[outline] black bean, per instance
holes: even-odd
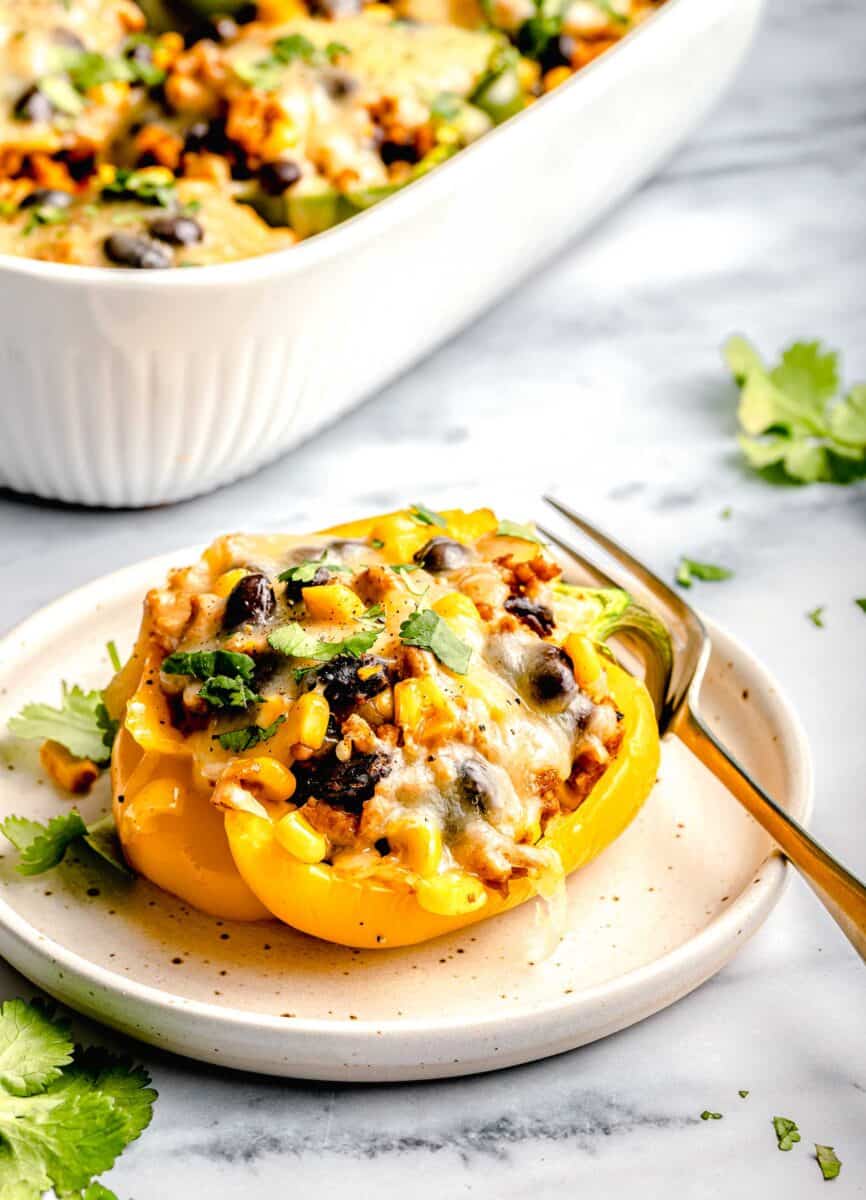
[[[577,694],[578,690],[570,659],[561,648],[548,644],[536,645],[525,670],[525,681],[528,698],[534,706],[553,712],[562,712]]]
[[[379,147],[381,159],[385,166],[389,166],[398,162],[413,164],[417,163],[419,156],[417,150],[414,145],[408,145],[389,140],[384,140]]]
[[[26,196],[18,206],[22,209],[33,207],[43,207],[60,209],[69,207],[72,201],[72,197],[70,193],[58,189],[48,188],[37,188]]]
[[[488,813],[492,807],[496,796],[495,789],[486,766],[480,760],[472,759],[467,759],[460,767],[457,780],[461,798],[470,808],[481,814]]]
[[[35,85],[29,89],[19,98],[14,107],[14,114],[16,119],[38,123],[46,123],[51,121],[55,111],[53,104]]]
[[[383,754],[356,755],[343,764],[335,755],[309,760],[309,765],[295,764],[296,790],[292,797],[293,803],[300,805],[312,797],[348,812],[359,814],[365,801],[372,797],[376,784],[390,772],[392,765],[391,758]]]
[[[204,121],[194,122],[189,128],[185,137],[184,148],[185,152],[197,152],[203,150],[217,154],[224,154],[230,149],[230,143],[226,131],[225,121],[219,117],[208,122]]]
[[[389,840],[383,837],[377,840],[374,844],[376,849],[383,857],[389,854],[391,849]]]
[[[571,66],[576,47],[575,39],[566,34],[562,34],[549,41],[539,58],[539,62],[543,73],[561,66]],[[518,44],[520,47],[520,41],[518,37]]]
[[[436,536],[423,545],[414,555],[414,561],[431,573],[439,573],[455,569],[465,564],[470,559],[470,553],[466,547],[450,538],[443,536]]]
[[[552,610],[545,605],[535,602],[524,596],[511,596],[505,601],[504,608],[534,632],[541,637],[547,636],[555,627],[555,620]]]
[[[331,68],[321,72],[320,79],[330,98],[336,100],[344,99],[357,91],[360,85],[358,80],[346,71],[336,68]]]
[[[322,684],[325,697],[333,708],[344,711],[355,706],[361,701],[376,695],[384,689],[388,682],[388,677],[383,660],[371,655],[366,655],[359,658],[346,654],[336,657],[319,667],[315,674],[317,681]],[[365,667],[365,677],[361,678],[358,671]],[[368,675],[366,670],[374,666],[376,670]]]
[[[266,576],[259,573],[251,573],[242,577],[232,590],[227,599],[223,617],[223,628],[232,629],[243,623],[260,623],[268,619],[275,610],[276,602],[273,588]]]
[[[156,218],[150,222],[148,229],[151,236],[173,245],[184,246],[196,244],[203,239],[203,230],[198,221],[188,215],[180,214],[166,214]]]
[[[103,248],[107,258],[117,265],[140,269],[165,269],[173,266],[173,260],[170,251],[162,244],[146,236],[119,231],[109,235],[104,241]]]
[[[263,190],[267,195],[276,196],[283,194],[287,189],[297,183],[303,173],[296,163],[290,160],[280,160],[266,163],[261,168],[259,174],[259,181]]]

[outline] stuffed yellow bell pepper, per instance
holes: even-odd
[[[532,529],[497,519],[490,510],[437,512],[418,506],[305,537],[232,535],[216,541],[195,566],[172,572],[166,585],[149,593],[136,650],[104,694],[108,712],[121,723],[112,758],[114,814],[125,856],[136,871],[207,912],[234,919],[277,918],[311,935],[358,948],[413,944],[497,914],[541,893],[549,894],[572,872],[598,854],[634,818],[655,780],[660,752],[653,707],[646,689],[599,650],[602,640],[635,612],[625,593],[572,587]]]

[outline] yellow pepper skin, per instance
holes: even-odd
[[[387,948],[419,943],[509,910],[535,896],[538,883],[528,877],[512,880],[506,897],[478,883],[478,891],[487,893],[486,902],[469,912],[447,917],[422,909],[413,887],[413,876],[406,871],[405,886],[386,886],[380,882],[344,877],[327,864],[307,865],[283,851],[276,837],[272,821],[239,811],[225,813],[226,832],[237,869],[269,911],[288,924],[318,938],[357,948]],[[567,875],[588,863],[619,835],[636,815],[654,785],[659,763],[659,741],[653,706],[644,685],[613,664],[606,665],[611,693],[624,717],[624,736],[617,756],[576,811],[553,819],[541,844],[557,850]]]

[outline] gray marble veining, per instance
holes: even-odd
[[[794,699],[810,737],[817,771],[815,830],[866,873],[863,724],[866,617],[851,601],[866,594],[866,491],[861,487],[772,488],[743,470],[734,444],[734,398],[720,365],[717,346],[733,329],[747,331],[768,353],[797,336],[817,337],[844,348],[846,377],[866,379],[866,13],[860,0],[771,0],[756,47],[723,106],[660,175],[593,233],[418,368],[292,455],[233,487],[175,508],[132,513],[94,513],[0,496],[0,528],[6,572],[0,607],[2,629],[79,583],[145,556],[209,538],[226,527],[268,528],[416,500],[491,500],[517,517],[534,515],[540,491],[552,486],[635,546],[666,576],[681,552],[733,566],[736,578],[694,597],[765,660]],[[716,979],[679,1005],[618,1036],[561,1058],[494,1075],[435,1084],[353,1088],[279,1082],[227,1074],[145,1050],[161,1094],[153,1126],[108,1178],[122,1197],[355,1195],[359,1200],[467,1196],[512,1200],[543,1196],[813,1196],[823,1184],[810,1152],[812,1140],[834,1143],[845,1164],[834,1197],[866,1193],[866,1047],[863,1036],[864,970],[803,886],[795,879],[770,923]],[[799,1120],[805,1141],[790,1154],[778,1154],[769,1120],[779,1112]],[[27,990],[24,982],[5,971],[0,995]],[[825,604],[826,629],[817,630],[804,615]],[[722,1122],[701,1122],[705,1107],[725,1113]]]

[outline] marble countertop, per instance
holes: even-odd
[[[762,31],[740,78],[717,112],[659,176],[529,284],[397,383],[287,458],[217,494],[164,510],[98,514],[0,494],[0,533],[7,575],[0,597],[1,629],[72,587],[142,557],[208,538],[228,527],[266,528],[322,520],[322,500],[332,517],[418,500],[494,501],[518,518],[535,514],[542,489],[554,488],[642,552],[667,577],[681,552],[731,566],[735,579],[694,594],[700,604],[746,642],[773,670],[798,707],[813,745],[817,781],[814,829],[866,875],[863,720],[866,619],[851,601],[866,593],[866,490],[862,487],[774,488],[743,470],[734,445],[734,395],[719,363],[718,344],[734,329],[748,332],[768,353],[799,336],[818,337],[844,349],[847,378],[866,378],[866,72],[866,17],[861,0],[770,0]],[[834,1196],[866,1195],[866,1043],[863,1036],[864,969],[807,889],[794,879],[776,913],[729,967],[691,997],[631,1030],[561,1058],[492,1075],[425,1085],[338,1087],[235,1076],[138,1047],[161,1093],[152,1127],[106,1179],[124,1197],[322,1195],[429,1200],[467,1195],[495,1200],[590,1195],[813,1196],[823,1185],[808,1146],[777,1154],[768,1118],[779,1113],[798,1119],[806,1141],[832,1142],[845,1163]],[[0,974],[0,996],[31,990],[7,969]],[[826,627],[818,630],[804,614],[824,604]],[[579,415],[586,442],[562,436]],[[725,1113],[723,1121],[701,1122],[706,1107]]]

